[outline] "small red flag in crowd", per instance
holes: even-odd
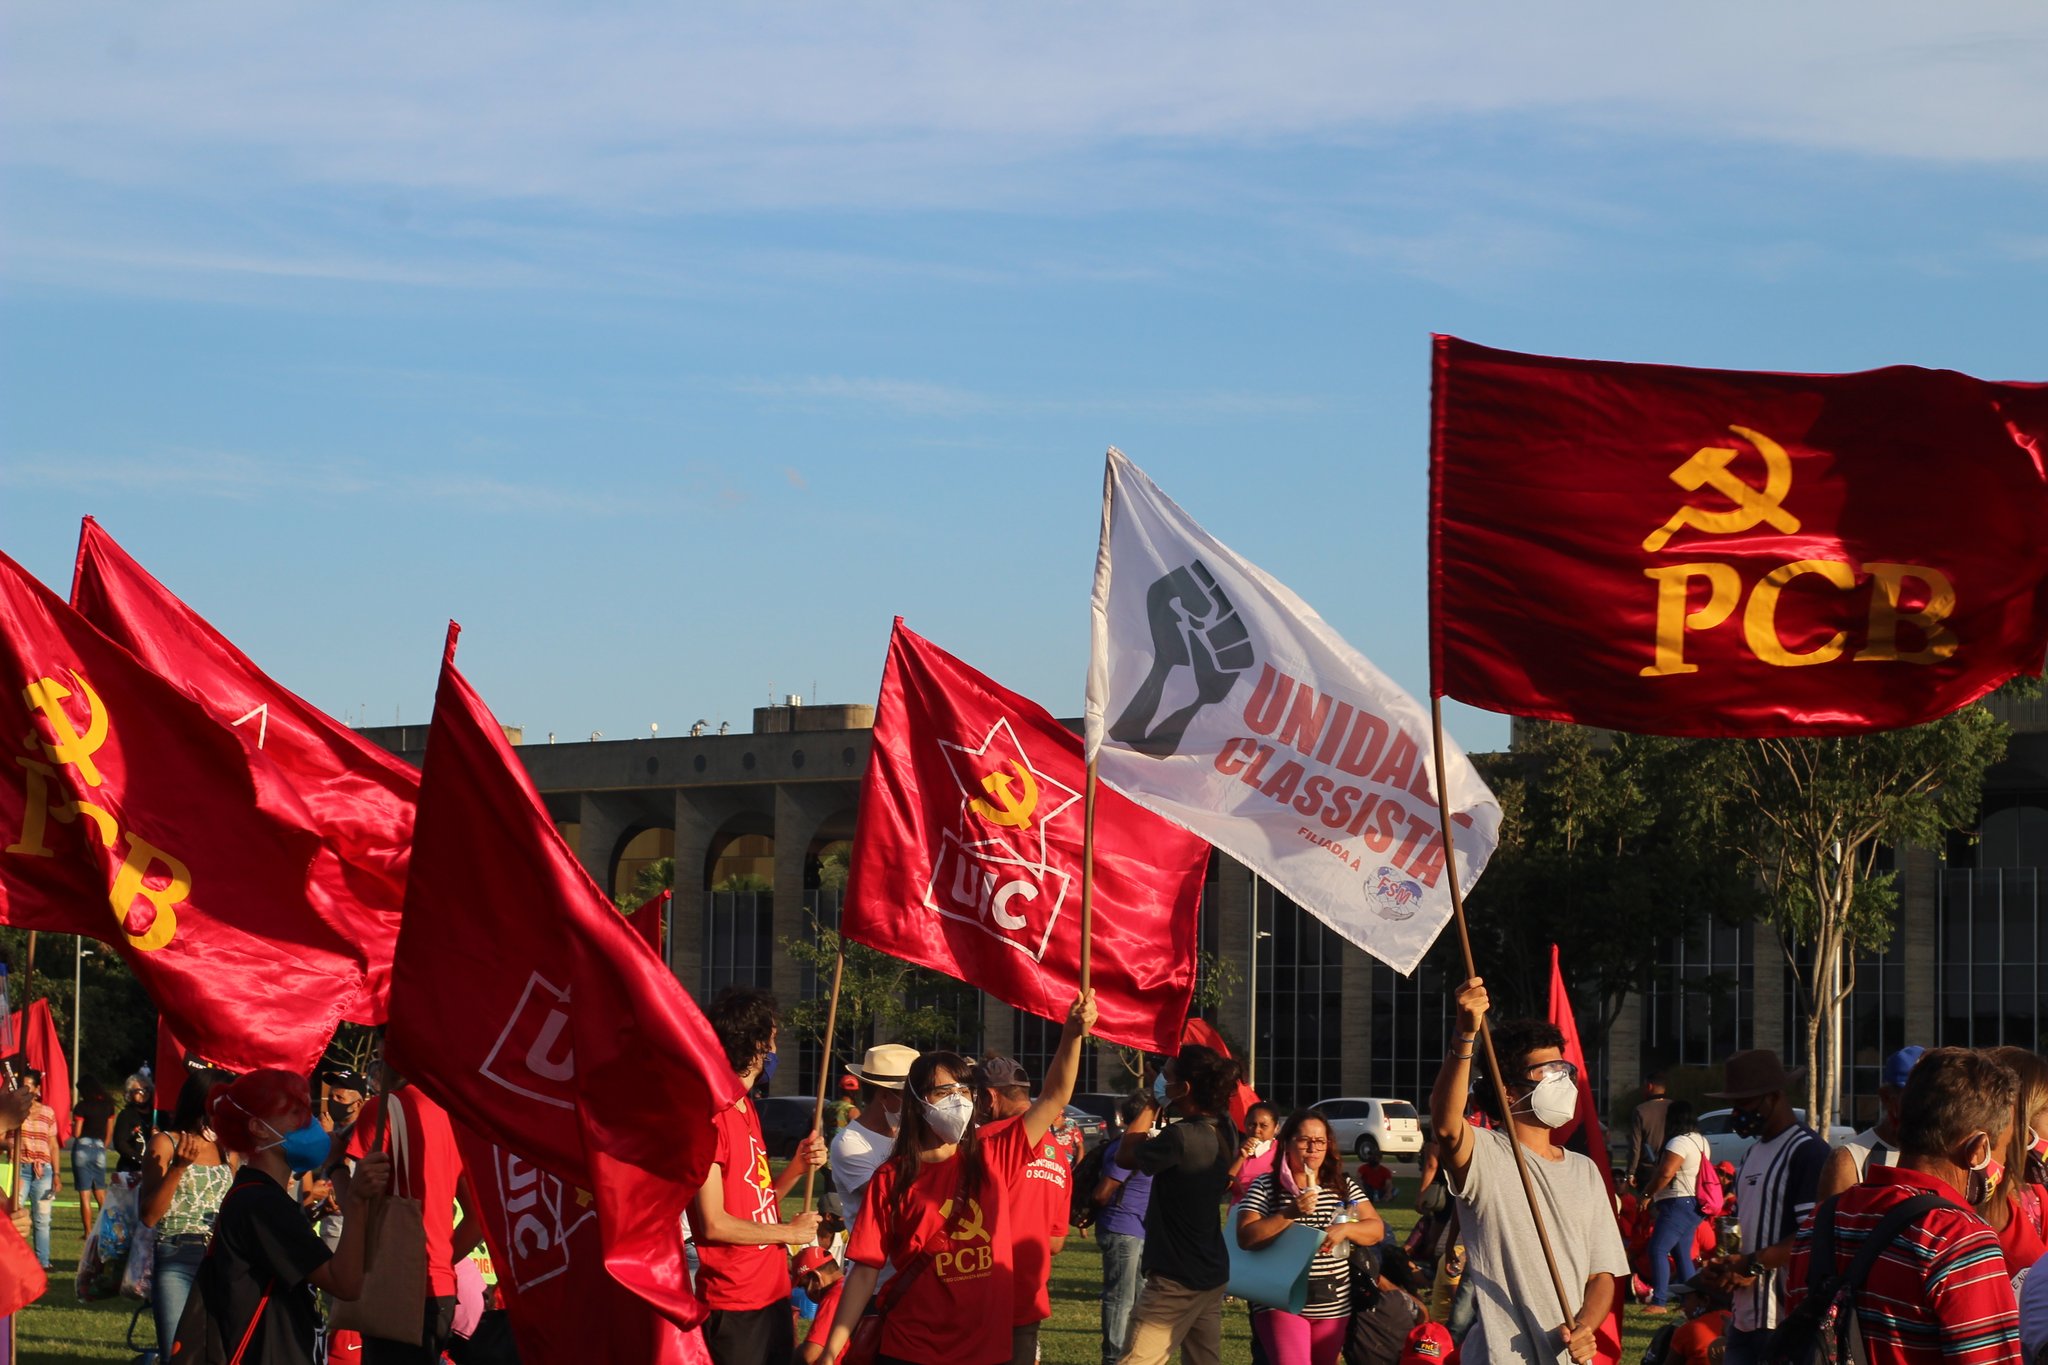
[[[695,1326],[705,1312],[688,1285],[681,1222],[685,1207],[706,1176],[713,1148],[712,1113],[738,1099],[738,1083],[709,1025],[678,981],[650,951],[564,843],[535,788],[485,704],[453,665],[457,628],[451,624],[424,764],[403,924],[396,953],[387,1044],[396,1066],[474,1133],[591,1195],[605,1271],[678,1326]]]
[[[669,889],[664,889],[656,895],[635,908],[627,917],[631,928],[660,960],[666,961],[667,921],[674,893]]]
[[[73,1087],[69,1061],[47,1000],[37,999],[29,1004],[25,1023],[22,1011],[13,1011],[10,1020],[13,1036],[21,1041],[21,1050],[27,1066],[42,1074],[42,1103],[54,1110],[56,1131],[63,1136],[71,1133]]]
[[[1669,735],[1826,736],[1923,724],[1977,699],[2014,675],[2040,673],[2048,631],[2048,384],[1990,382],[1905,366],[1841,375],[1758,373],[1557,359],[1498,351],[1440,335],[1435,344],[1431,549],[1433,685],[1439,694],[1511,714]]]
[[[358,945],[368,969],[367,993],[344,1016],[358,1022],[383,1022],[391,959],[398,929],[419,777],[411,767],[270,679],[230,641],[142,568],[89,516],[82,524],[71,601],[80,614],[208,712],[242,742],[257,784],[283,784],[313,820],[310,830],[319,840],[309,885],[312,903],[343,937]]]
[[[291,791],[259,780],[240,741],[193,702],[105,636],[5,556],[0,556],[0,734],[13,749],[0,774],[0,924],[93,937],[112,944],[181,1039],[206,1059],[233,1069],[310,1069],[366,984],[357,947],[337,934],[307,897],[308,870],[318,849],[312,817]]]
[[[891,634],[841,924],[847,938],[967,982],[1022,1010],[1050,1019],[1063,1019],[1079,985],[1084,774],[1080,738],[1033,702],[1002,687],[906,629],[898,619]],[[1208,853],[1206,843],[1102,786],[1095,815],[1093,987],[1100,1015],[1094,1032],[1113,1042],[1162,1053],[1176,1050],[1195,981],[1196,919]]]
[[[1610,1160],[1573,1009],[1562,977],[1558,947],[1552,944],[1547,1020],[1564,1035],[1563,1058],[1575,1068],[1578,1098],[1577,1111],[1572,1119],[1552,1132],[1554,1141],[1589,1158],[1596,1166],[1607,1189],[1610,1208],[1617,1207]],[[1611,1313],[1596,1330],[1598,1365],[1614,1365],[1621,1357],[1621,1317],[1624,1286],[1617,1285]]]

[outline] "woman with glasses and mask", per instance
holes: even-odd
[[[1002,1365],[1012,1359],[1013,1273],[1006,1213],[1036,1147],[1061,1118],[1077,1079],[1081,1044],[1097,1017],[1092,991],[1075,1000],[1037,1099],[1018,1121],[998,1126],[985,1142],[976,1125],[985,1087],[975,1065],[955,1052],[924,1053],[909,1067],[898,1133],[889,1160],[874,1173],[848,1245],[849,1271],[823,1359],[837,1362],[872,1300],[880,1317],[880,1365],[943,1361],[948,1365]]]
[[[1477,1129],[1465,1119],[1473,1062],[1489,1000],[1483,981],[1472,977],[1457,989],[1457,1030],[1431,1094],[1431,1119],[1459,1211],[1476,1319],[1460,1348],[1465,1365],[1569,1360],[1586,1365],[1595,1355],[1595,1332],[1615,1303],[1616,1280],[1631,1273],[1606,1186],[1594,1162],[1553,1142],[1551,1130],[1573,1118],[1578,1098],[1575,1071],[1563,1058],[1561,1033],[1538,1019],[1510,1021],[1493,1030],[1492,1041],[1510,1103],[1498,1129]],[[1570,1302],[1560,1306],[1509,1143],[1518,1143]],[[1481,1095],[1493,1105],[1495,1089],[1489,1081]]]
[[[1384,1224],[1361,1188],[1347,1173],[1322,1117],[1304,1111],[1293,1114],[1279,1130],[1273,1169],[1252,1182],[1238,1207],[1235,1235],[1240,1247],[1249,1251],[1267,1245],[1297,1222],[1326,1233],[1311,1264],[1307,1302],[1300,1314],[1256,1303],[1251,1305],[1253,1333],[1269,1365],[1335,1365],[1344,1347],[1351,1313],[1349,1247],[1375,1245],[1384,1238]]]

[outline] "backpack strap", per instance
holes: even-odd
[[[1949,1201],[1934,1193],[1924,1193],[1907,1199],[1894,1207],[1874,1227],[1848,1268],[1838,1276],[1832,1276],[1820,1286],[1826,1289],[1825,1301],[1831,1302],[1845,1292],[1853,1294],[1859,1291],[1875,1263],[1903,1229],[1923,1214]],[[1833,1217],[1839,1196],[1825,1203],[1815,1216],[1814,1242],[1809,1264],[1833,1265]],[[1818,1291],[1810,1285],[1809,1298],[1815,1297]]]

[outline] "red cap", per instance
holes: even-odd
[[[811,1245],[799,1252],[794,1263],[793,1274],[797,1276],[834,1263],[830,1253],[820,1246]]]
[[[1426,1322],[1419,1325],[1411,1332],[1399,1358],[1399,1365],[1457,1365],[1459,1350],[1447,1329],[1441,1324]]]

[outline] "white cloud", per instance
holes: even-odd
[[[2039,163],[2048,121],[2048,19],[2034,0],[1993,0],[1968,6],[1812,0],[1628,7],[1567,0],[1541,5],[1175,4],[721,6],[604,8],[466,4],[279,7],[243,0],[204,6],[68,5],[7,7],[0,36],[9,65],[0,86],[0,158],[112,183],[270,182],[674,211],[819,205],[1085,207],[1123,182],[1082,168],[1088,152],[1173,154],[1208,143],[1254,146],[1469,116],[1543,117],[1595,128],[1946,161]]]

